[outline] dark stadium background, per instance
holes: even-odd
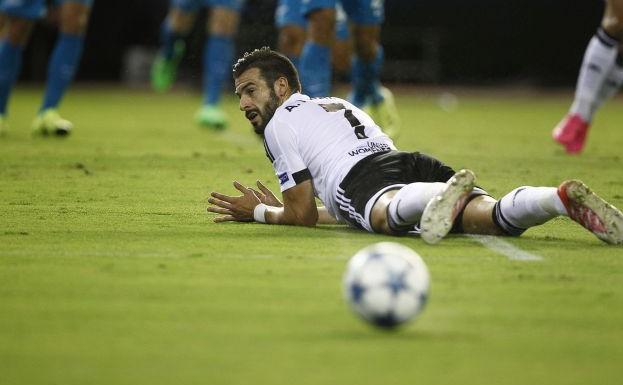
[[[599,23],[604,3],[596,0],[569,1],[565,0],[443,0],[386,0],[386,20],[383,26],[383,42],[386,52],[384,80],[388,82],[408,82],[431,84],[570,86],[574,84],[585,47]],[[95,0],[85,51],[78,76],[78,81],[143,81],[148,56],[157,48],[159,26],[167,11],[168,0]],[[273,23],[275,0],[249,0],[243,12],[237,48],[239,52],[262,45],[275,45],[276,33]],[[43,22],[37,26],[25,57],[25,64],[21,76],[22,80],[41,81],[45,76],[46,58],[54,43],[55,29]],[[183,64],[181,77],[198,76],[201,57],[203,23],[198,23],[189,41],[189,52]]]

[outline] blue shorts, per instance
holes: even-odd
[[[354,23],[364,25],[378,25],[382,23],[384,19],[384,0],[303,0],[302,9],[303,14],[306,15],[314,10],[324,8],[334,8],[338,2],[343,6],[344,10],[347,15],[349,20]]]
[[[45,16],[46,10],[45,0],[0,0],[0,12],[12,16],[28,19],[37,19]],[[90,7],[93,0],[55,0],[52,2],[56,5],[65,2],[75,2],[82,3]]]
[[[198,11],[201,7],[221,7],[230,9],[236,11],[240,11],[240,10],[244,4],[245,0],[170,0],[171,7],[178,8],[186,12],[194,12]]]
[[[278,28],[281,28],[287,25],[295,25],[305,28],[307,23],[303,9],[303,0],[279,0],[276,10],[275,17],[275,23]],[[346,40],[349,36],[349,30],[347,17],[339,2],[336,7],[336,40]]]
[[[306,21],[303,13],[302,12],[302,0],[279,0],[277,6],[275,14],[275,23],[278,28],[281,28],[287,25],[296,25],[302,27],[306,27]]]

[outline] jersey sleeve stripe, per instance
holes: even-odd
[[[275,161],[275,157],[274,156],[270,150],[270,149],[266,141],[266,139],[263,140],[263,141],[266,154],[271,163]]]
[[[309,170],[310,169],[305,168],[305,169],[299,171],[292,174],[293,179],[296,184],[300,184],[306,180],[308,180],[312,179],[312,176]]]

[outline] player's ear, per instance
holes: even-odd
[[[286,98],[289,97],[290,91],[290,87],[288,81],[285,77],[280,77],[275,81],[274,86],[275,93],[278,97],[282,98]]]

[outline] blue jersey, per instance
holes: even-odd
[[[0,0],[0,12],[13,16],[29,19],[37,19],[43,17],[46,12],[45,0]],[[92,4],[93,0],[55,0],[52,2],[56,5],[67,1],[82,3],[90,7]]]
[[[198,10],[203,7],[214,7],[216,6],[230,9],[235,11],[239,11],[243,5],[245,0],[171,0],[171,6],[182,10],[188,12],[194,12]]]
[[[306,13],[303,9],[303,0],[279,0],[276,10],[275,17],[275,23],[278,28],[281,28],[287,25],[294,25],[306,28]],[[340,3],[337,3],[336,8],[336,36],[337,40],[346,40],[349,36],[349,30],[347,17]]]
[[[334,8],[338,2],[341,4],[349,20],[357,24],[368,25],[377,25],[382,23],[384,18],[384,0],[302,0],[302,11],[305,15],[314,10],[321,8]]]

